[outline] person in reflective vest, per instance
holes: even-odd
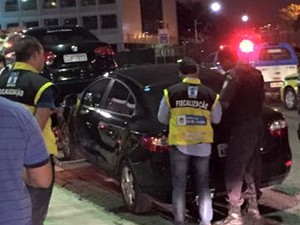
[[[193,162],[193,168],[196,174],[195,178],[196,188],[198,196],[200,225],[210,225],[213,216],[212,205],[209,186],[209,163],[211,151],[211,144],[213,141],[213,129],[211,123],[220,123],[222,112],[219,100],[219,95],[209,88],[203,85],[200,80],[198,66],[192,59],[187,58],[178,62],[180,73],[183,79],[181,83],[176,84],[164,90],[164,95],[161,101],[158,113],[158,120],[164,124],[169,125],[169,132],[168,141],[170,146],[170,158],[172,178],[172,200],[174,220],[174,224],[178,225],[182,225],[186,224],[185,217],[185,201],[186,181],[189,164]]]
[[[38,40],[33,37],[27,36],[20,36],[16,41],[14,47],[16,61],[11,70],[2,74],[0,77],[0,95],[9,99],[23,104],[33,113],[42,131],[44,140],[52,162],[52,169],[54,175],[54,167],[53,156],[57,154],[57,149],[55,137],[51,129],[51,121],[50,116],[52,111],[55,107],[54,100],[54,84],[39,74],[44,69],[44,51],[42,46]],[[32,201],[32,219],[33,225],[42,225],[47,213],[53,187],[54,179],[53,175],[53,181],[51,186],[47,189],[35,188],[27,185]]]

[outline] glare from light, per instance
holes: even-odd
[[[247,15],[243,15],[242,14],[241,19],[243,22],[248,22],[249,20],[249,16]]]
[[[219,2],[215,2],[211,4],[210,7],[213,12],[217,12],[221,10],[221,4]]]

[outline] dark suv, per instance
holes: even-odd
[[[72,27],[64,26],[59,27],[41,28],[28,28],[19,33],[36,37],[41,43],[43,45],[45,53],[45,68],[42,74],[47,78],[57,85],[60,90],[60,99],[65,95],[72,92],[79,92],[98,76],[106,72],[116,69],[117,65],[114,58],[114,52],[108,44],[101,41],[89,31],[81,27],[76,26]],[[9,49],[5,49],[3,53],[6,54],[11,51]],[[13,42],[7,45],[13,48]],[[14,41],[13,36],[10,40]]]

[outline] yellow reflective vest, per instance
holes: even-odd
[[[47,79],[38,74],[38,73],[31,65],[21,62],[16,62],[12,70],[11,71],[0,76],[0,95],[9,99],[15,101],[19,102],[23,104],[34,114],[36,109],[36,105],[41,96],[46,89],[54,85]],[[49,118],[43,131],[43,135],[45,143],[49,153],[49,154],[57,155],[57,149],[56,140],[51,128],[51,119]]]
[[[211,111],[215,106],[219,97],[216,93],[207,87],[201,84],[200,80],[196,78],[185,78],[182,83],[176,84],[164,90],[164,98],[168,107],[170,112],[169,131],[169,135],[168,140],[170,145],[187,145],[203,143],[213,143],[213,129],[211,125]]]

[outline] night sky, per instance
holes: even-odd
[[[240,18],[240,14],[247,13],[252,21],[260,24],[273,22],[279,19],[279,10],[284,7],[292,3],[300,4],[300,0],[215,0],[220,2],[223,8],[221,12],[231,18],[232,20],[237,22]],[[213,2],[213,0],[209,1],[210,0],[178,0],[183,3],[188,2],[194,1],[192,2],[198,1],[206,3]]]

